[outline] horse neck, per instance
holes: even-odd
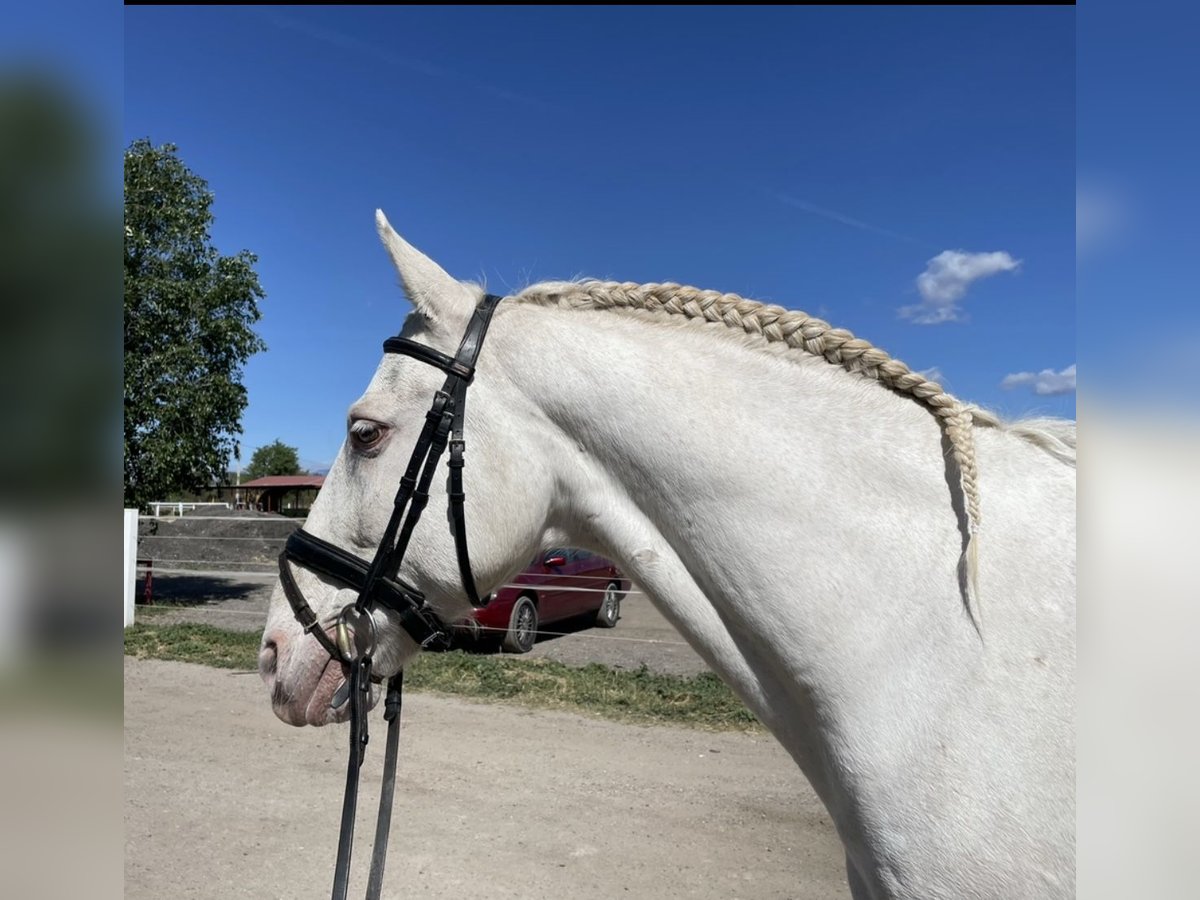
[[[547,418],[559,441],[554,462],[562,489],[550,525],[563,540],[593,546],[623,563],[631,577],[808,770],[816,762],[812,725],[854,731],[859,724],[840,720],[874,681],[882,653],[890,660],[892,676],[914,689],[938,691],[947,673],[926,671],[930,654],[949,667],[974,636],[962,611],[955,574],[962,538],[948,488],[940,426],[919,404],[818,360],[752,350],[730,335],[690,326],[660,325],[613,313],[517,308],[504,332],[522,363],[512,367],[520,388]]]
[[[962,836],[962,847],[986,846],[1000,823],[1036,819],[1044,796],[1055,810],[1070,810],[1074,653],[1074,471],[1029,442],[997,428],[976,430],[988,531],[980,554],[984,618],[982,638],[964,608],[957,570],[965,529],[958,479],[948,470],[948,447],[933,415],[920,404],[817,359],[752,350],[718,326],[654,324],[625,314],[515,307],[497,332],[497,360],[517,388],[516,422],[491,421],[522,442],[526,467],[547,471],[553,482],[546,534],[554,543],[581,544],[613,557],[796,759],[835,821],[862,896],[962,896],[956,876],[925,891],[923,876],[946,863],[945,834]],[[1029,853],[1045,834],[1002,846],[997,854]],[[913,891],[891,890],[908,878]]]

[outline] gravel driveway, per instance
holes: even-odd
[[[842,853],[828,817],[790,758],[770,737],[621,724],[573,715],[415,693],[406,699],[402,750],[385,897],[469,898],[765,898],[799,900],[847,897]],[[274,718],[258,676],[175,662],[125,659],[125,898],[325,898],[330,892],[345,761],[346,728],[293,729]],[[381,764],[383,729],[376,711],[363,781],[352,897],[363,892]]]

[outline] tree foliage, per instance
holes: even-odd
[[[254,269],[258,257],[246,250],[223,257],[210,242],[213,196],[206,182],[183,165],[173,144],[155,147],[143,138],[127,147],[124,160],[124,468],[125,506],[143,506],[176,490],[194,490],[222,478],[231,457],[237,454],[241,416],[248,402],[241,380],[244,362],[266,346],[250,327],[259,320],[258,301],[265,297]]]
[[[254,452],[250,462],[242,474],[243,480],[248,480],[271,475],[293,475],[302,474],[299,461],[297,448],[285,444],[277,439],[273,443],[257,448]]]

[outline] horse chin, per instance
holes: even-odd
[[[273,708],[277,716],[284,722],[299,727],[307,725],[317,727],[349,721],[352,704],[346,698],[335,708],[332,704],[335,696],[349,680],[350,668],[340,661],[329,658],[321,670],[318,677],[308,685],[302,685],[289,696],[273,695]],[[379,685],[372,684],[369,692],[367,710],[373,709],[380,697]]]

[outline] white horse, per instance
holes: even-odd
[[[849,881],[854,898],[1017,898],[1074,896],[1075,423],[1045,419],[1008,425],[958,401],[874,347],[803,313],[683,286],[582,282],[537,284],[500,303],[481,355],[467,410],[466,519],[474,571],[481,593],[502,583],[542,546],[580,546],[614,559],[788,750],[828,808],[845,846]],[[442,374],[430,366],[389,354],[349,413],[348,437],[307,520],[308,531],[369,560],[388,518],[395,489]],[[277,587],[259,660],[277,714],[288,723],[322,725],[345,716],[329,706],[347,671],[301,630]],[[454,279],[398,236],[377,212],[379,232],[414,308],[401,333],[452,355],[482,290]],[[466,613],[446,507],[445,480],[439,475],[400,572],[448,622]],[[377,673],[394,673],[418,650],[414,644],[381,609]],[[354,595],[298,568],[295,575],[319,617],[332,618]]]

